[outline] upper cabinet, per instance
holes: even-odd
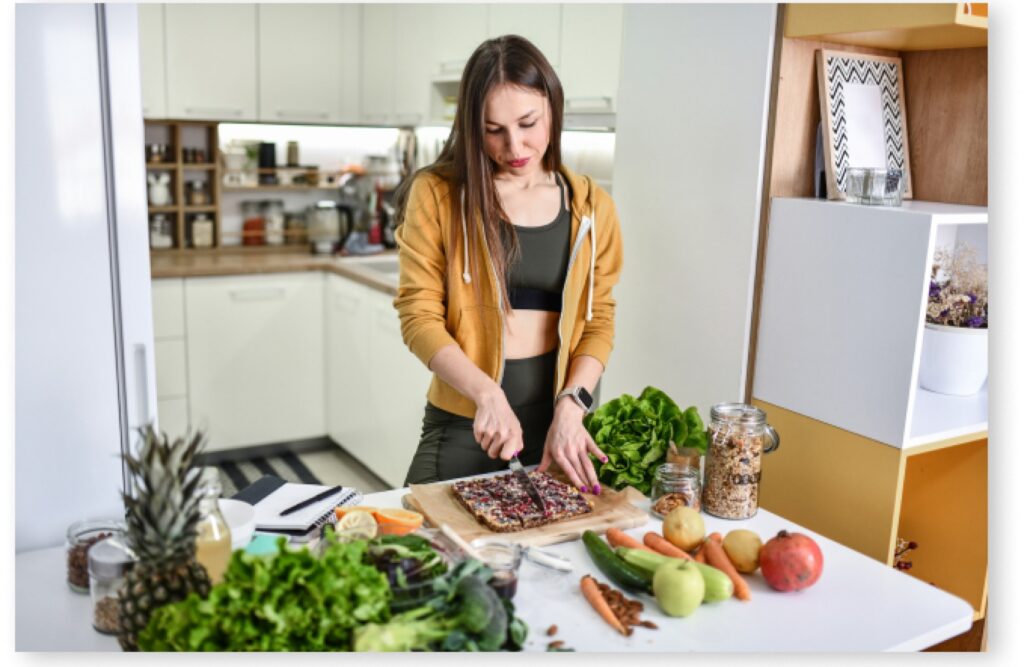
[[[162,118],[167,116],[164,25],[164,6],[159,4],[139,4],[138,9],[140,53],[140,68],[143,74],[141,84],[143,114],[144,118]]]
[[[328,4],[302,5],[258,4],[259,119],[266,122],[341,122],[358,120],[358,104],[359,6]]]
[[[561,13],[560,76],[564,89],[566,113],[581,112],[614,112],[619,80],[622,33],[622,5],[603,4],[597,5],[564,4]]]
[[[164,6],[166,22],[166,62],[169,116],[177,118],[197,118],[209,120],[257,120],[257,8],[250,4],[220,5],[214,4],[168,4]]]
[[[431,31],[434,37],[434,44],[429,55],[435,65],[437,75],[446,75],[460,76],[464,66],[475,49],[487,38],[488,18],[488,6],[480,4],[450,4],[446,5],[431,5]]]
[[[562,6],[557,4],[512,5],[504,4],[490,4],[488,10],[487,38],[491,38],[513,34],[521,36],[531,41],[545,56],[554,68],[558,69],[560,62],[561,22]]]
[[[362,122],[373,124],[386,124],[391,122],[394,109],[395,45],[395,6],[385,4],[368,4],[362,6],[361,24],[362,28],[361,86],[360,115]]]
[[[420,5],[404,5],[396,8],[394,18],[394,57],[399,66],[395,67],[392,78],[383,82],[392,84],[394,104],[392,122],[399,125],[415,125],[426,121],[430,106],[431,81],[437,70],[433,47],[438,31],[429,28],[437,6],[424,4]]]

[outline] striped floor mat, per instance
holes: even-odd
[[[240,461],[224,461],[217,464],[220,474],[222,486],[222,497],[229,497],[265,475],[274,475],[289,482],[311,484],[321,484],[320,480],[303,463],[298,456],[292,453],[287,453],[277,456],[269,456]]]

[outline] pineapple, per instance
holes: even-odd
[[[130,474],[129,492],[124,494],[128,540],[138,559],[126,575],[125,585],[120,594],[120,646],[127,651],[138,650],[137,634],[146,627],[153,611],[162,606],[185,598],[193,591],[205,599],[210,589],[210,580],[205,569],[196,559],[196,526],[200,519],[199,468],[193,466],[193,459],[204,444],[205,436],[200,432],[170,441],[166,434],[157,434],[151,425],[140,430],[142,437],[137,459],[128,454],[124,458]]]

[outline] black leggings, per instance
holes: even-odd
[[[427,483],[499,471],[508,467],[508,462],[498,458],[491,460],[475,439],[473,432],[473,419],[450,413],[428,402],[425,411],[421,438],[405,479],[405,485]],[[545,441],[553,416],[553,387],[558,349],[536,357],[507,360],[501,386],[523,430],[524,449],[519,457],[524,465],[538,464],[541,460]]]

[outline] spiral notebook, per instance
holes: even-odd
[[[256,533],[284,535],[297,542],[306,541],[317,536],[321,527],[336,520],[334,508],[340,505],[353,505],[361,501],[363,495],[355,489],[342,487],[333,495],[287,516],[280,516],[281,511],[327,490],[332,487],[321,485],[291,483],[272,475],[267,475],[235,494],[233,498],[253,505],[256,513]]]

